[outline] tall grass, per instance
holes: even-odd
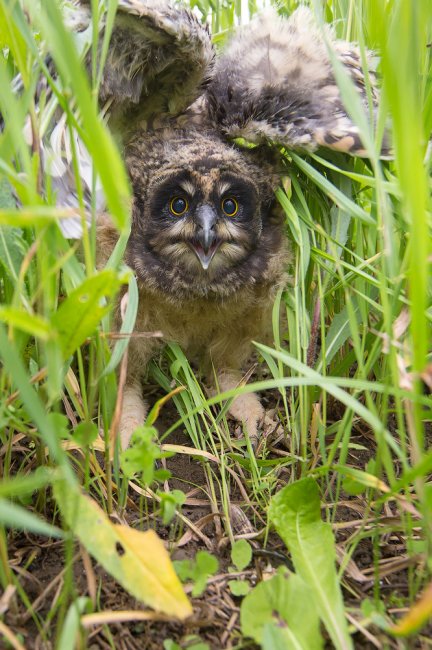
[[[357,41],[365,57],[367,48],[379,53],[378,71],[382,87],[382,106],[375,133],[365,133],[370,159],[354,159],[338,153],[320,152],[307,156],[285,151],[286,175],[278,197],[286,213],[286,227],[292,246],[291,279],[274,306],[274,347],[257,346],[262,374],[231,393],[209,399],[181,350],[173,343],[152,367],[152,378],[166,394],[176,385],[185,389],[173,396],[177,414],[161,436],[166,450],[187,453],[203,465],[206,485],[202,487],[215,512],[224,513],[217,533],[235,539],[230,516],[234,493],[257,529],[269,530],[266,509],[272,496],[283,485],[311,475],[319,480],[325,517],[339,531],[341,503],[358,494],[365,523],[354,526],[344,542],[340,579],[365,627],[371,623],[345,570],[365,538],[370,541],[373,557],[370,595],[390,625],[392,604],[382,589],[384,539],[398,539],[406,556],[408,590],[393,600],[403,608],[414,602],[430,579],[432,539],[431,442],[432,345],[430,151],[428,145],[432,127],[432,6],[428,0],[326,0],[310,0],[318,19],[333,23],[338,37]],[[134,281],[122,266],[121,257],[128,235],[128,183],[117,148],[98,114],[96,91],[100,78],[97,62],[98,17],[105,11],[114,16],[115,2],[109,0],[96,12],[88,46],[93,53],[93,81],[86,80],[71,34],[64,28],[57,0],[40,3],[0,0],[0,111],[6,124],[0,136],[0,405],[0,498],[0,583],[15,586],[20,604],[31,606],[7,551],[15,531],[25,530],[53,536],[63,535],[57,517],[53,526],[49,485],[61,475],[73,487],[79,479],[108,513],[127,510],[128,481],[110,437],[117,397],[117,368],[127,342],[121,341],[110,347],[109,307],[122,284],[129,283],[128,327],[133,323],[137,297]],[[39,146],[28,147],[22,130],[28,115],[36,144],[44,136],[47,114],[53,114],[57,103],[66,113],[69,127],[80,129],[122,238],[107,271],[95,272],[95,232],[87,229],[80,245],[64,239],[56,223],[63,215],[42,176]],[[226,417],[227,400],[246,390],[271,391],[283,432],[275,448],[264,441],[255,457],[248,441],[231,437]],[[233,26],[247,21],[261,7],[259,3],[193,1],[189,3],[211,25],[218,46]],[[70,570],[59,598],[56,639],[61,639],[67,608],[77,598]],[[104,471],[95,450],[93,433],[87,438],[76,434],[79,423],[102,433],[105,451]],[[160,501],[147,499],[140,504],[145,525],[162,514]],[[389,131],[394,149],[394,159],[382,162],[377,153],[385,129]],[[62,83],[52,78],[41,53],[41,43],[48,43]],[[188,433],[190,452],[170,444],[169,434],[180,427]],[[350,113],[357,115],[356,98],[342,73],[339,80]],[[91,295],[92,317],[73,320],[83,295]],[[36,81],[41,74],[52,91],[49,99],[44,89],[35,95]],[[24,91],[14,94],[11,80],[20,73]],[[300,2],[285,0],[279,10],[289,14]],[[66,441],[79,447],[81,456],[67,452]],[[45,622],[33,611],[34,623],[43,631]],[[160,491],[170,493],[169,483],[159,483]],[[173,544],[178,538],[178,528],[171,529]],[[185,521],[177,505],[180,530]]]

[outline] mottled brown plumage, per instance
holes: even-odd
[[[155,133],[138,132],[126,148],[125,160],[131,177],[134,193],[131,234],[126,251],[126,261],[137,274],[140,299],[136,331],[163,331],[163,340],[134,338],[130,341],[129,368],[121,426],[122,445],[126,445],[132,432],[141,421],[146,411],[142,398],[141,379],[148,362],[166,341],[174,340],[180,344],[189,358],[197,363],[214,386],[214,371],[217,385],[222,391],[234,388],[242,378],[241,368],[251,354],[251,340],[271,340],[271,307],[276,291],[284,283],[288,253],[282,225],[283,218],[273,195],[279,180],[263,152],[239,150],[212,132],[163,129]],[[230,411],[238,419],[246,423],[250,434],[255,441],[264,413],[256,395],[246,395],[233,401]],[[199,246],[203,234],[202,213],[212,215],[214,244],[218,246],[208,265]],[[98,237],[99,249],[104,257],[111,251],[117,236],[109,220],[104,217],[99,220]],[[190,208],[182,217],[173,216],[169,208],[171,199],[177,196],[184,197]],[[221,205],[225,197],[238,201],[238,211],[234,217],[224,215]]]
[[[335,77],[330,55],[330,48],[353,83],[367,115],[369,111],[369,102],[359,49],[352,43],[335,40],[331,28],[327,25],[319,29],[310,10],[301,6],[287,19],[278,16],[275,10],[268,10],[240,30],[232,40],[225,51],[217,60],[206,97],[208,110],[216,127],[229,138],[241,137],[256,143],[273,142],[295,149],[311,151],[323,146],[361,156],[367,155],[360,137],[360,132],[345,109]],[[374,84],[374,73],[369,73],[373,104],[370,108],[375,118],[377,96]],[[385,144],[383,154],[387,151]]]
[[[278,185],[278,159],[267,144],[271,143],[309,152],[322,145],[357,155],[366,155],[358,128],[347,114],[335,79],[329,47],[352,80],[366,114],[375,120],[377,93],[372,84],[368,92],[357,48],[352,44],[335,40],[331,28],[318,29],[309,10],[300,7],[289,19],[280,18],[274,10],[266,12],[238,31],[223,53],[216,57],[208,31],[187,8],[166,0],[120,0],[100,89],[100,105],[110,126],[123,143],[125,160],[133,188],[132,227],[125,260],[136,274],[140,293],[136,331],[163,331],[163,340],[132,338],[129,351],[129,370],[125,389],[120,431],[123,446],[127,445],[134,429],[143,422],[147,411],[141,384],[148,362],[166,341],[178,341],[190,359],[198,362],[209,379],[222,391],[234,388],[241,379],[243,366],[251,352],[251,340],[271,340],[271,308],[276,291],[284,284],[288,253],[282,215],[273,194]],[[70,132],[60,118],[42,147],[43,158],[61,204],[77,205],[70,156]],[[256,439],[265,414],[255,394],[235,398],[230,407],[231,414],[246,426],[252,438]],[[118,237],[104,210],[103,196],[97,194],[99,264],[104,264]],[[89,2],[77,0],[69,19],[72,28],[81,33],[81,42],[91,37]],[[85,149],[77,136],[78,163],[88,205],[93,180]],[[65,235],[76,236],[78,221],[62,222]],[[243,138],[258,145],[255,149],[240,148],[233,139]],[[89,54],[83,58],[90,67]]]
[[[288,250],[281,214],[273,194],[279,183],[276,158],[266,145],[269,141],[298,149],[313,150],[322,145],[356,154],[365,155],[358,130],[345,111],[332,70],[328,47],[333,38],[329,27],[323,36],[308,10],[300,9],[287,21],[270,10],[239,31],[215,65],[209,44],[185,9],[135,0],[134,5],[146,5],[145,40],[140,44],[142,32],[131,24],[132,49],[146,51],[146,73],[139,66],[139,56],[129,56],[141,84],[136,91],[135,77],[115,60],[126,38],[125,24],[115,30],[104,87],[109,87],[115,112],[129,116],[125,160],[133,186],[132,228],[125,259],[137,275],[140,299],[136,331],[163,331],[163,340],[134,338],[130,342],[129,369],[120,428],[122,446],[127,445],[134,429],[143,421],[147,408],[143,399],[141,380],[149,361],[166,340],[179,342],[189,359],[198,363],[207,377],[220,390],[230,390],[240,382],[244,365],[251,353],[251,340],[271,341],[271,309],[276,291],[286,280]],[[256,394],[236,398],[229,409],[232,415],[246,426],[252,439],[256,440],[265,415]],[[368,104],[359,53],[353,44],[334,42],[334,51],[353,80],[366,111]],[[200,94],[187,109],[181,89],[183,79],[191,97],[189,62],[198,43],[201,49],[194,60],[193,71]],[[106,217],[99,220],[99,248],[105,256],[116,237]],[[158,56],[170,58],[167,74],[158,69],[152,58],[156,23],[161,45]],[[171,24],[178,10],[177,31],[187,27],[196,44],[188,48]],[[231,139],[240,137],[261,145],[251,150],[237,147]],[[188,209],[177,217],[171,208],[172,202]],[[234,217],[223,213],[224,204],[238,208]],[[171,103],[163,101],[171,80],[173,94]],[[131,135],[131,124],[140,125]],[[120,67],[118,81],[114,72]]]

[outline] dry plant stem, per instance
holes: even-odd
[[[36,383],[43,380],[47,375],[47,368],[43,368],[40,370],[31,377],[30,382],[32,384]],[[13,403],[19,396],[19,391],[16,391],[10,395],[6,400],[6,404],[7,406]]]
[[[74,430],[78,424],[74,411],[65,393],[62,393],[62,400],[65,410],[67,416],[73,428]]]
[[[85,548],[80,544],[80,550],[81,558],[83,563],[87,584],[88,592],[94,606],[96,605],[97,599],[97,582],[95,574],[90,557]]]
[[[106,481],[107,491],[107,509],[109,515],[112,511],[112,468],[111,463],[114,456],[114,450],[116,449],[117,439],[122,410],[124,388],[127,374],[128,354],[128,347],[123,356],[120,367],[117,398],[114,413],[108,438],[109,443],[105,450]]]
[[[14,609],[15,601],[15,596],[17,589],[15,585],[9,584],[4,591],[0,599],[0,616],[6,613],[10,609]]]
[[[30,264],[37,252],[40,240],[36,239],[29,248],[22,261],[20,268],[18,280],[18,284],[17,289],[22,287],[26,275],[29,269]],[[33,298],[34,301],[37,296],[37,293]]]
[[[376,648],[380,649],[383,647],[379,640],[375,637],[358,621],[351,615],[347,611],[346,616],[348,620],[358,631],[362,633],[365,638]]]
[[[239,615],[238,616],[238,612],[234,612],[231,616],[226,629],[221,638],[221,641],[222,647],[225,647],[231,632],[234,627]]]
[[[412,557],[400,557],[385,559],[378,563],[378,572],[376,567],[368,567],[362,570],[366,576],[370,575],[371,582],[376,574],[381,578],[391,575],[411,566],[418,566],[424,564],[424,556],[420,555],[417,555]]]
[[[321,306],[321,302],[319,298],[317,298],[315,305],[311,329],[309,346],[307,352],[307,365],[312,368],[315,364],[317,343],[319,331],[320,324]]]
[[[119,377],[117,398],[113,417],[109,436],[110,446],[109,452],[112,458],[117,440],[123,404],[124,389],[126,382],[128,362],[128,347],[121,361]]]
[[[14,650],[26,650],[19,640],[7,626],[0,620],[0,636],[3,636],[7,640]]]
[[[151,611],[128,610],[120,611],[110,610],[92,614],[88,614],[81,617],[81,623],[83,627],[88,628],[97,625],[113,624],[121,622],[136,621],[173,621],[174,619],[168,616]]]
[[[135,331],[130,333],[112,332],[103,332],[99,335],[103,338],[110,340],[138,339],[143,338],[163,338],[163,332],[159,331],[149,332],[139,332]],[[92,339],[88,339],[89,342]]]
[[[37,598],[33,602],[28,610],[22,615],[21,620],[22,625],[27,622],[42,604],[47,596],[56,586],[59,581],[62,581],[66,572],[66,569],[63,569],[47,586]],[[79,557],[78,553],[72,560],[73,565]]]

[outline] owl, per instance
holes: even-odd
[[[282,211],[274,196],[284,172],[282,149],[310,152],[322,146],[360,156],[366,155],[359,130],[345,110],[331,61],[334,57],[354,88],[368,118],[373,121],[377,110],[377,91],[366,84],[358,49],[353,44],[336,40],[329,27],[318,27],[311,12],[302,6],[288,18],[279,17],[275,10],[266,11],[236,32],[221,53],[216,52],[208,30],[187,7],[165,0],[119,0],[98,98],[109,125],[121,143],[133,192],[131,232],[124,259],[136,275],[139,291],[139,305],[135,327],[138,332],[161,331],[162,338],[130,338],[129,359],[119,431],[122,447],[127,447],[134,431],[145,421],[148,407],[143,382],[148,364],[168,340],[178,342],[190,360],[198,364],[213,391],[225,392],[239,385],[252,350],[252,341],[272,342],[272,306],[276,293],[286,283],[289,248]],[[76,205],[76,193],[63,147],[54,136],[45,150],[45,159],[56,160],[50,172],[58,204]],[[228,411],[241,425],[255,445],[265,425],[265,411],[255,393],[235,397]],[[104,200],[96,183],[98,264],[105,264],[119,236],[105,210]],[[73,30],[82,34],[91,22],[91,7],[84,1],[76,2],[69,18]],[[89,204],[91,181],[85,173],[86,151],[81,147],[80,171]],[[63,221],[65,236],[79,236],[78,220]]]

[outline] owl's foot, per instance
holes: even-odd
[[[247,432],[253,448],[256,449],[260,437],[261,425],[265,417],[265,411],[258,397],[255,393],[247,393],[234,398],[229,408],[228,413],[241,424],[238,429],[239,437],[243,435],[244,429]],[[238,371],[226,371],[218,372],[217,381],[218,388],[220,393],[232,390],[242,384],[243,378],[242,374]]]
[[[240,437],[244,431],[249,437],[253,449],[256,450],[261,436],[262,429],[262,425],[265,419],[265,411],[259,400],[258,396],[251,392],[250,394],[242,395],[234,399],[229,409],[230,415],[240,423],[239,432]]]
[[[284,428],[280,420],[276,417],[274,409],[270,409],[269,411],[266,411],[265,416],[261,425],[261,435],[260,440],[262,441],[273,442],[277,440],[279,436],[284,436]]]
[[[242,418],[235,417],[243,423],[236,428],[236,434],[241,438],[245,428],[252,444],[254,451],[259,451],[263,444],[271,438],[273,440],[279,435],[283,434],[284,429],[280,421],[274,417],[273,411],[266,412],[259,403],[261,409],[255,413],[253,418],[246,416]],[[251,395],[258,400],[256,394]]]
[[[242,400],[239,396],[235,401],[235,414],[231,407],[228,413],[241,423],[236,429],[236,433],[240,438],[246,430],[252,445],[253,451],[259,451],[264,442],[270,438],[273,440],[284,431],[283,427],[279,420],[274,418],[274,411],[265,411],[256,394],[252,393],[241,397],[248,397],[252,399],[238,403],[237,400]]]
[[[142,387],[140,383],[135,383],[125,386],[123,397],[122,413],[121,415],[119,429],[121,448],[125,450],[128,446],[132,435],[135,430],[144,423],[147,413],[147,407],[142,395]]]

